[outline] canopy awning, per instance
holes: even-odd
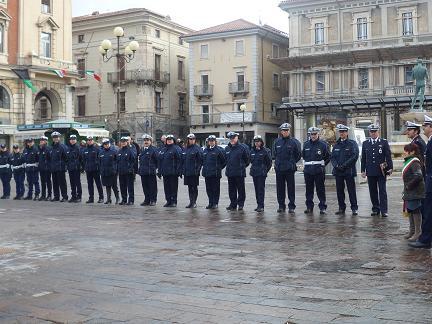
[[[104,129],[104,125],[94,124],[86,124],[73,121],[69,120],[60,119],[38,124],[24,125],[20,125],[16,128],[20,131],[32,130],[45,129],[66,129],[73,128],[78,130],[79,129],[87,129],[91,128],[96,129]]]

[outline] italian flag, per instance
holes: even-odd
[[[101,82],[101,76],[98,74],[94,72],[96,71],[90,70],[86,70],[85,73],[90,76],[91,76],[96,80],[99,82]]]
[[[63,69],[50,69],[50,71],[51,71],[57,75],[58,77],[63,78],[65,78],[63,77],[67,74],[67,70]]]

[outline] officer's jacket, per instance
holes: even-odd
[[[30,147],[26,146],[23,151],[23,155],[26,166],[26,168],[25,166],[26,171],[37,171],[38,169],[38,164],[39,160],[38,153],[38,148],[34,145]]]
[[[245,144],[239,143],[235,145],[231,145],[231,143],[225,147],[226,164],[225,175],[228,177],[246,177],[246,169],[250,162],[249,148]]]
[[[139,156],[139,166],[138,173],[143,176],[148,175],[156,175],[158,162],[158,149],[151,145],[147,148],[142,147]]]
[[[49,159],[50,153],[51,148],[46,145],[42,146],[41,145],[38,149],[38,164],[39,162],[38,167],[39,171],[49,171],[50,169],[50,163]]]
[[[431,137],[428,142],[426,147],[425,154],[425,170],[426,178],[425,176],[426,193],[431,193],[432,191],[432,137]]]
[[[132,150],[129,146],[125,146],[120,149],[117,153],[117,170],[119,175],[133,174],[134,172],[135,157],[134,150]]]
[[[25,161],[24,156],[21,152],[19,153],[13,153],[10,158],[10,162],[11,168],[14,174],[24,173],[25,171]]]
[[[66,161],[67,157],[66,152],[67,152],[67,148],[64,144],[58,143],[53,143],[53,144],[50,151],[49,158],[50,162],[51,172],[58,172],[62,171],[62,172],[66,171]]]
[[[68,144],[66,153],[67,157],[67,170],[70,171],[76,171],[81,169],[81,164],[80,147],[76,144],[73,145],[69,145]]]
[[[372,139],[367,140],[363,142],[362,146],[361,167],[361,172],[366,172],[366,176],[384,176],[380,165],[386,162],[387,164],[387,169],[393,169],[393,165],[389,143],[386,139],[377,138],[375,144],[372,144]]]
[[[423,158],[426,150],[426,144],[425,142],[420,135],[418,135],[413,139],[411,143],[415,144],[419,147],[420,153],[421,158]],[[422,159],[421,161],[423,162]]]
[[[182,151],[179,146],[175,144],[165,145],[161,150],[158,157],[158,172],[163,176],[181,175],[182,167]]]
[[[212,148],[208,145],[203,152],[203,156],[202,177],[217,177],[222,178],[222,170],[226,165],[225,151],[219,146],[215,146]]]
[[[253,177],[263,176],[266,177],[272,165],[271,151],[267,148],[263,146],[260,150],[254,147],[250,150],[250,162],[251,160],[250,175]]]
[[[333,166],[333,175],[338,176],[351,176],[353,177],[357,176],[356,165],[359,155],[359,149],[357,143],[353,140],[347,138],[344,142],[339,138],[336,143],[333,149],[331,156],[331,162]]]
[[[140,148],[138,144],[134,142],[130,145],[130,146],[133,152],[135,157],[134,170],[135,173],[138,173],[139,164],[138,160],[139,158]]]
[[[91,172],[98,171],[99,169],[99,156],[100,148],[95,145],[88,145],[87,147],[83,149],[81,153],[82,157],[82,162],[84,166],[84,170],[87,172]]]
[[[0,174],[12,174],[11,168],[10,165],[10,160],[11,154],[7,151],[3,152],[0,152]]]
[[[203,162],[203,155],[202,148],[195,144],[194,145],[188,146],[183,150],[182,157],[183,161],[182,162],[183,168],[182,172],[184,176],[199,176]]]
[[[315,141],[309,140],[304,143],[303,148],[302,154],[304,162],[304,174],[315,175],[325,173],[325,166],[329,163],[330,159],[330,155],[327,143],[319,139]]]
[[[297,169],[296,163],[301,159],[301,146],[298,140],[291,137],[284,138],[283,137],[276,139],[274,146],[275,168],[275,172],[295,172]]]
[[[117,174],[117,150],[115,147],[111,146],[108,148],[102,148],[99,154],[99,167],[100,175],[104,177],[106,177],[113,176]]]

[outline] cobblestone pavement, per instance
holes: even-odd
[[[132,207],[41,202],[0,201],[0,323],[173,323],[392,323],[432,323],[432,265],[431,250],[410,250],[402,237],[408,223],[402,218],[400,198],[401,184],[397,177],[389,182],[390,218],[384,219],[371,217],[366,183],[358,186],[360,216],[334,216],[337,207],[334,188],[328,185],[329,215],[304,216],[304,187],[301,175],[297,176],[297,214],[277,215],[274,174],[268,178],[266,212],[259,216],[254,212],[255,202],[251,177],[247,178],[247,204],[244,212],[226,212],[227,199],[225,178],[222,184],[224,194],[218,211],[205,211],[206,199],[202,182],[200,188],[199,209],[185,210],[187,189],[181,184],[179,207],[174,209],[163,208],[163,192],[160,184],[158,207]],[[142,202],[142,194],[138,194],[136,202]],[[141,193],[139,181],[135,191]]]

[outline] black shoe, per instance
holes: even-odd
[[[119,197],[116,197],[115,204],[118,205],[119,203]]]
[[[380,215],[384,218],[387,218],[388,217],[388,213],[383,213]]]
[[[194,203],[189,207],[193,209],[197,208],[197,204],[195,203]]]
[[[125,205],[128,203],[126,201],[122,201],[118,204],[121,205]]]
[[[277,210],[278,213],[282,213],[286,211],[286,208],[282,207],[279,207]]]
[[[345,210],[340,209],[334,214],[339,215],[344,215],[345,214]]]
[[[171,205],[168,201],[167,203],[162,206],[164,207],[171,207]]]
[[[16,196],[12,199],[14,200],[18,200],[19,196]]]
[[[358,211],[357,210],[353,210],[352,213],[353,216],[357,216],[358,215]]]
[[[227,209],[225,210],[231,211],[235,211],[237,208],[233,206],[229,206],[225,208]]]
[[[409,242],[408,245],[409,246],[413,248],[419,248],[430,249],[431,247],[431,243],[423,243],[419,241],[414,241],[416,242]]]
[[[32,196],[28,196],[23,199],[24,200],[32,200]]]
[[[102,198],[98,198],[100,199],[96,202],[99,203],[103,203],[104,201],[104,199]]]
[[[57,202],[61,199],[57,198],[53,197],[55,198],[53,198],[49,201],[53,202]]]
[[[174,207],[177,207],[177,203],[172,203],[171,202],[170,207],[176,208]]]
[[[313,209],[309,209],[309,208],[305,210],[304,213],[305,214],[313,214]]]
[[[104,204],[106,204],[107,205],[112,203],[111,199],[107,200]]]
[[[5,197],[4,195],[0,197],[0,199],[6,199],[6,195]]]
[[[92,199],[90,199],[86,201],[87,204],[94,203],[94,200]]]
[[[33,201],[37,201],[39,199],[39,195],[37,193],[33,199]]]
[[[212,209],[213,205],[211,204],[209,204],[204,208],[208,209]]]
[[[44,196],[40,196],[42,197],[39,197],[38,201],[45,201],[46,199],[46,197]]]
[[[218,209],[218,204],[213,204],[215,205],[212,205],[211,209],[216,210],[214,209]]]
[[[76,200],[75,198],[72,198],[68,200],[69,203],[73,203],[77,201]]]
[[[243,211],[243,206],[238,206],[237,210],[239,211]]]
[[[379,216],[380,213],[378,212],[373,211],[371,214],[372,217]]]
[[[47,196],[45,200],[46,201],[51,201],[52,197],[51,199],[51,196]]]
[[[130,201],[126,204],[129,205],[134,205],[134,202],[132,201]]]
[[[156,204],[156,202],[151,202],[150,201],[149,206],[155,206]]]
[[[187,206],[184,207],[187,208],[192,208],[192,204],[193,205],[191,201]]]
[[[295,210],[293,209],[289,209],[289,211],[287,211],[291,214],[294,214],[295,212]]]
[[[146,206],[150,205],[150,203],[145,201],[140,204],[142,206]]]
[[[259,213],[259,212],[263,212],[264,210],[264,208],[262,207],[260,207],[255,210],[255,211]]]
[[[81,198],[77,198],[76,200],[75,198],[75,203],[80,203],[82,201]]]
[[[320,215],[326,215],[326,213],[327,215],[326,210],[320,210]]]
[[[59,201],[62,202],[66,202],[69,200],[67,198],[63,198]]]

